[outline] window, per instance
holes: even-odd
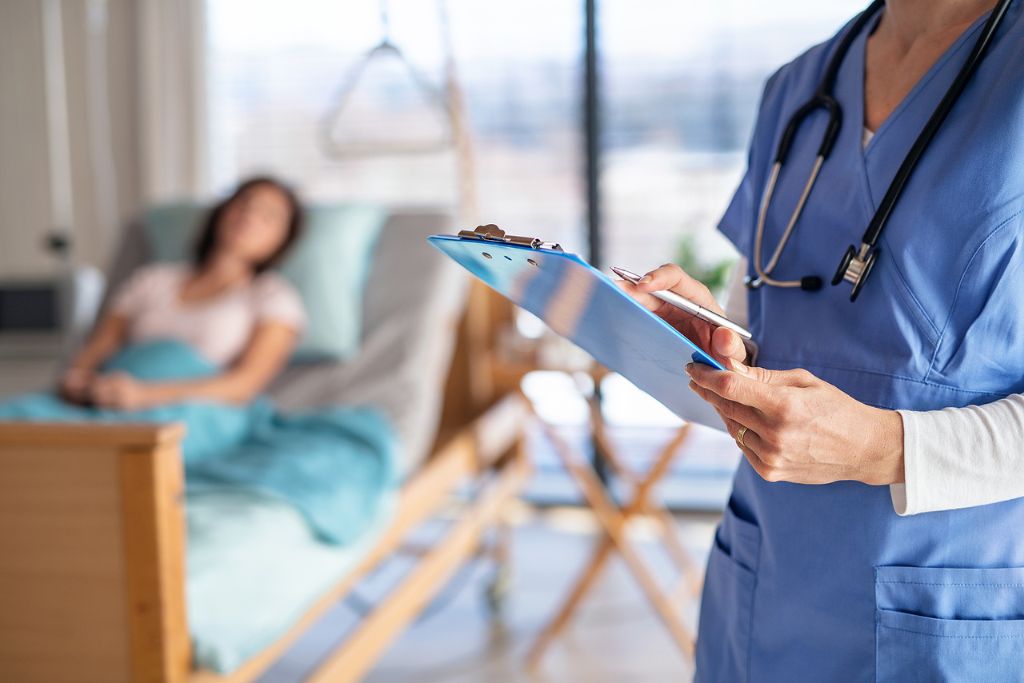
[[[318,141],[318,130],[338,88],[363,55],[382,38],[378,4],[372,1],[294,0],[284,3],[254,3],[243,0],[207,0],[208,82],[206,118],[208,128],[210,189],[223,190],[247,173],[271,169],[295,181],[311,198],[327,200],[354,199],[403,204],[435,205],[455,202],[457,184],[453,154],[445,153],[412,157],[338,161],[325,154]],[[582,20],[577,2],[446,0],[454,51],[474,136],[481,215],[513,231],[542,234],[584,252],[578,121]],[[406,0],[389,2],[389,36],[435,87],[442,82],[443,29],[436,2]],[[368,136],[388,135],[369,107],[358,107],[359,97],[412,97],[408,83],[377,81],[367,75],[353,95],[352,119],[339,118],[339,128]],[[424,106],[421,112],[428,118],[435,114]]]
[[[604,131],[601,185],[607,258],[638,270],[676,257],[684,234],[695,235],[700,257],[714,261],[730,257],[732,251],[713,229],[742,173],[746,146],[764,80],[779,65],[830,35],[861,8],[862,2],[790,0],[768,3],[728,0],[711,3],[669,3],[656,0],[598,0]],[[453,202],[457,183],[452,155],[337,161],[324,153],[317,133],[338,89],[368,49],[381,40],[380,6],[372,0],[297,0],[256,3],[245,0],[206,0],[208,73],[206,108],[210,190],[224,190],[246,173],[272,170],[290,177],[312,198],[375,200],[414,204]],[[584,254],[581,119],[582,0],[390,0],[389,35],[433,85],[441,85],[444,25],[439,7],[445,7],[475,144],[482,216],[515,231],[542,234]],[[374,109],[354,106],[342,122],[344,129],[378,138],[399,130],[395,120],[373,115]],[[367,74],[358,93],[400,101],[410,93]]]
[[[597,0],[603,134],[600,182],[606,259],[638,271],[687,255],[712,267],[735,258],[732,248],[713,230],[744,170],[746,147],[765,78],[780,65],[829,36],[861,8],[863,1],[780,0],[769,3],[734,0],[700,3],[653,0]],[[325,153],[317,133],[340,85],[382,34],[378,4],[371,0],[296,0],[256,3],[246,0],[206,0],[208,79],[206,114],[210,190],[225,190],[245,174],[269,170],[292,179],[311,199],[378,201],[393,204],[455,205],[457,182],[453,153],[340,161]],[[451,23],[446,26],[435,1],[390,0],[388,34],[433,85],[442,83],[445,33],[449,30],[475,146],[481,217],[516,233],[540,235],[586,255],[581,116],[584,25],[583,0],[444,0]],[[411,127],[432,118],[429,105],[384,64],[381,73],[368,75],[337,128],[354,138],[420,134]],[[738,454],[727,437],[708,431],[692,441],[665,496],[676,504],[708,506],[723,505]],[[604,411],[632,458],[652,454],[679,420],[626,382],[612,377],[604,387]],[[527,389],[544,399],[537,407],[563,426],[569,438],[585,444],[587,412],[567,377],[536,374]],[[538,488],[557,498],[576,493],[552,458],[540,454]]]
[[[691,235],[690,245],[708,266],[733,257],[731,246],[714,229],[745,169],[747,144],[765,79],[775,70],[813,44],[828,38],[863,7],[863,2],[791,0],[762,3],[745,0],[721,0],[710,3],[683,3],[652,0],[598,0],[604,114],[602,193],[604,213],[605,254],[623,266],[640,271],[678,258],[684,236]]]

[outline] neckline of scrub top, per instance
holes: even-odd
[[[870,154],[881,144],[886,144],[889,129],[897,126],[917,99],[926,91],[931,83],[960,51],[966,47],[988,18],[987,12],[960,35],[922,76],[875,131],[867,146],[863,145],[861,132],[865,126],[866,38],[874,31],[863,30],[852,49],[853,58],[848,69],[843,69],[845,78],[853,80],[852,89],[846,91],[852,99],[858,124],[848,143],[852,146],[853,160],[857,167],[856,172],[859,176],[860,196],[864,205],[866,220],[876,211],[881,200],[881,195],[877,196],[875,190],[883,194],[886,187],[876,188],[868,160]],[[920,124],[910,132],[905,140],[893,142],[905,147],[894,163],[898,165],[920,131]],[[890,172],[895,174],[896,166],[892,166]],[[930,109],[926,116],[932,115]],[[882,19],[880,15],[876,23]]]
[[[921,93],[925,91],[928,85],[957,53],[967,45],[969,38],[979,31],[989,16],[990,12],[986,12],[961,33],[918,80],[896,106],[875,130],[871,140],[866,146],[860,146],[860,157],[863,163],[866,156],[876,143]],[[866,126],[865,108],[866,102],[866,52],[868,37],[873,34],[882,18],[881,13],[874,19],[870,29],[863,31],[857,39],[859,43],[854,51],[857,58],[853,73],[857,75],[855,93],[857,114],[860,124],[856,129],[862,131]]]

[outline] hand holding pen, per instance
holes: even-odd
[[[736,364],[744,365],[747,359],[747,350],[742,339],[750,333],[726,318],[724,311],[704,284],[691,277],[677,265],[665,264],[638,279],[627,270],[616,268],[612,269],[622,278],[620,285],[640,303],[663,319],[697,344],[729,369],[737,369]],[[705,310],[707,314],[701,315],[693,304]],[[663,293],[676,296],[662,296]],[[680,296],[685,302],[678,301]]]

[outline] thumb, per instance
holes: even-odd
[[[725,367],[730,370],[745,376],[747,379],[764,384],[784,384],[784,373],[765,368],[754,366],[749,366],[733,358],[727,358],[724,363]]]
[[[722,327],[718,327],[713,330],[711,338],[711,345],[713,354],[720,360],[733,359],[741,362],[746,359],[747,352],[740,336],[730,329]]]

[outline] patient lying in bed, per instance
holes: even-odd
[[[192,264],[158,264],[141,268],[115,293],[109,309],[80,353],[73,359],[60,384],[61,395],[71,402],[124,410],[138,410],[178,402],[203,399],[239,404],[248,402],[266,386],[285,364],[306,322],[301,300],[289,283],[268,269],[279,261],[298,237],[302,226],[302,209],[292,190],[279,182],[266,177],[250,179],[211,211],[197,243]],[[123,371],[104,372],[103,365],[127,344],[138,344],[160,339],[180,341],[192,347],[198,354],[221,369],[216,375],[200,379],[146,382]]]
[[[279,412],[261,392],[286,364],[306,322],[300,298],[289,283],[270,270],[298,237],[303,212],[290,189],[271,179],[259,178],[243,183],[233,195],[213,209],[199,238],[193,264],[143,266],[113,295],[110,308],[60,381],[59,395],[50,392],[20,396],[0,404],[0,420],[185,423],[187,432],[181,446],[189,494],[215,489],[258,491],[286,500],[302,512],[319,538],[332,543],[347,543],[359,537],[379,514],[394,480],[394,432],[385,417],[372,406],[327,406],[287,414]]]

